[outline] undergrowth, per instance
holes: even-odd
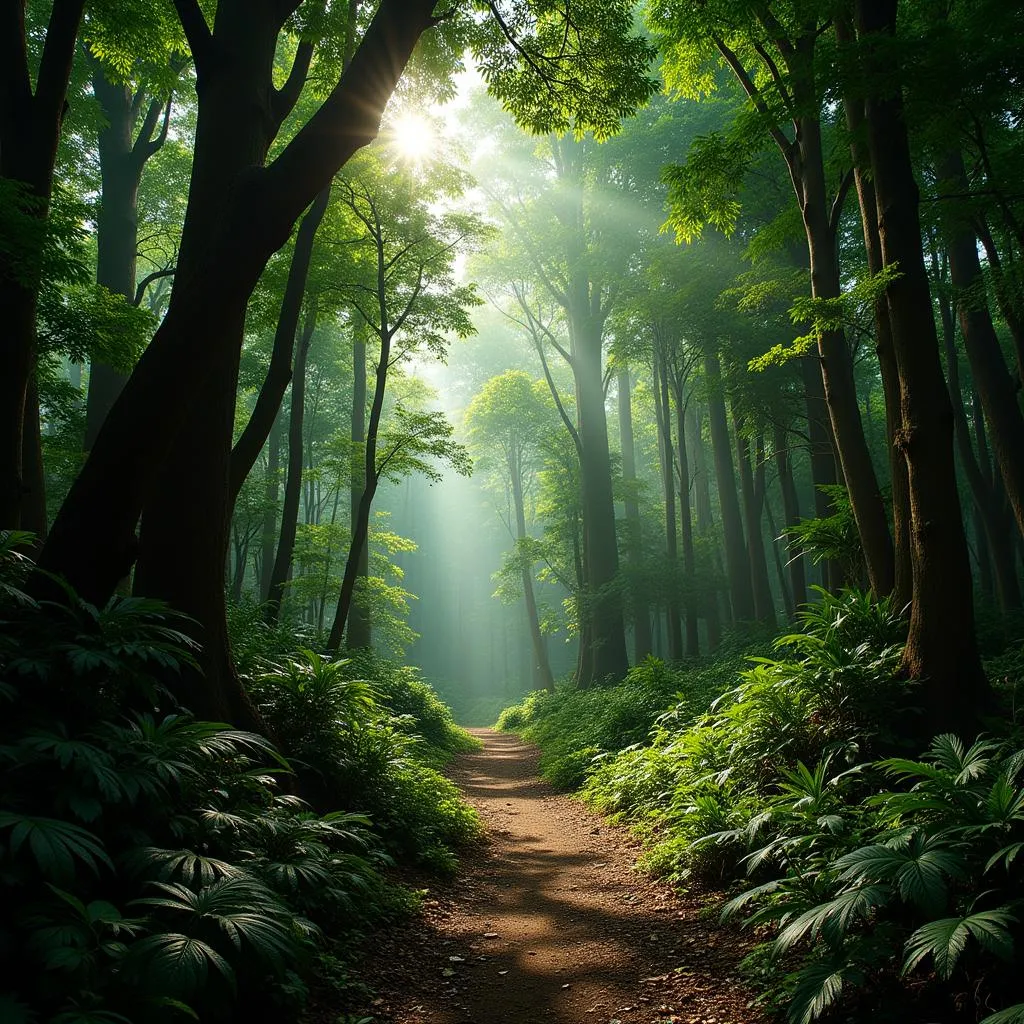
[[[763,1004],[797,1024],[869,1014],[883,1020],[1024,1024],[1024,1005],[1016,1005],[1024,907],[1024,748],[1014,722],[1023,663],[1019,646],[987,665],[1007,709],[994,734],[967,745],[955,736],[939,736],[921,756],[902,738],[916,733],[923,693],[897,678],[905,625],[891,605],[849,590],[805,608],[795,631],[775,640],[770,657],[730,658],[696,672],[646,662],[618,686],[595,691],[534,694],[504,713],[498,724],[540,744],[548,778],[578,788],[585,802],[633,828],[644,840],[643,866],[682,884],[736,889],[723,915],[747,923],[762,942],[745,962],[746,975],[763,990]]]
[[[317,974],[334,973],[362,934],[415,908],[416,894],[388,880],[387,869],[398,860],[450,871],[457,846],[478,835],[478,819],[436,769],[448,755],[474,742],[456,727],[429,687],[394,666],[331,662],[306,649],[283,655],[287,634],[254,629],[257,650],[238,644],[256,698],[281,747],[261,736],[193,718],[171,696],[175,675],[194,668],[195,649],[175,614],[154,601],[117,597],[100,610],[65,590],[59,601],[35,601],[26,593],[31,564],[17,552],[25,537],[0,533],[0,994],[0,1019],[6,1024],[155,1024],[193,1019],[215,1021],[296,1020]]]

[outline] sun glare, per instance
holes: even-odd
[[[422,117],[414,114],[404,114],[394,121],[391,132],[394,146],[403,157],[414,162],[421,162],[429,156],[435,145],[435,133],[429,122]]]

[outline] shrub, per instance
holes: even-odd
[[[305,649],[254,679],[250,688],[269,726],[298,771],[304,794],[318,807],[338,807],[368,815],[385,850],[402,861],[450,872],[455,866],[455,849],[476,837],[481,829],[476,813],[461,800],[455,787],[436,770],[455,750],[477,748],[478,742],[453,724],[450,713],[430,687],[410,671],[365,656],[355,663],[348,660],[331,661]],[[371,679],[355,678],[360,666],[371,670]]]
[[[183,1019],[294,1018],[304,998],[324,929],[340,946],[377,922],[410,910],[414,897],[386,881],[379,869],[389,864],[388,845],[371,819],[348,808],[320,815],[295,796],[280,793],[275,779],[293,769],[265,738],[215,723],[195,721],[175,706],[161,683],[191,660],[193,648],[172,612],[154,602],[121,597],[99,610],[66,591],[61,602],[37,603],[24,591],[30,564],[16,552],[22,538],[0,533],[0,760],[0,1018],[13,1024],[43,1019],[66,1024],[125,1024]],[[418,740],[385,724],[383,753],[368,768],[380,782],[374,807],[387,809],[405,830],[409,850],[450,867],[450,846],[474,833],[477,819],[448,782],[407,754]],[[329,744],[353,722],[373,723],[381,712],[368,685],[344,678],[334,665],[309,652],[289,661],[278,689],[277,722],[283,736],[313,763],[318,742]],[[316,743],[303,720],[305,709],[315,708]],[[370,758],[373,744],[356,748]]]

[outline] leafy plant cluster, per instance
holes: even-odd
[[[362,931],[413,908],[414,896],[386,880],[381,871],[391,863],[392,831],[351,808],[316,808],[296,794],[292,767],[265,737],[196,719],[174,705],[160,682],[170,674],[191,669],[194,647],[179,629],[175,615],[153,601],[118,597],[101,610],[65,592],[55,601],[31,599],[26,582],[32,566],[18,551],[27,538],[5,533],[0,538],[0,905],[0,1019],[10,1023],[115,1024],[185,1020],[294,1019],[331,938],[335,955],[343,955]],[[443,843],[457,832],[473,834],[476,819],[461,805],[449,807],[432,788],[434,770],[416,766],[410,722],[406,771],[411,780],[392,794],[400,813],[420,816],[408,839]],[[349,683],[349,707],[371,701],[367,684]],[[271,705],[279,722],[287,721],[285,699]],[[382,787],[402,775],[376,775]],[[425,859],[444,859],[432,848]]]
[[[740,672],[740,683],[724,692],[702,713],[688,700],[662,714],[647,744],[639,743],[602,762],[588,782],[583,795],[594,806],[636,825],[651,843],[644,857],[648,867],[675,878],[720,882],[729,876],[745,851],[740,841],[701,842],[703,837],[741,828],[761,811],[763,799],[775,790],[780,771],[829,756],[836,765],[853,766],[880,744],[891,742],[896,713],[905,703],[905,686],[894,679],[902,644],[904,624],[887,602],[877,604],[860,592],[846,591],[836,597],[822,592],[820,601],[800,613],[801,631],[782,636],[775,641],[776,658],[751,657],[752,666]]]
[[[746,889],[724,907],[723,917],[745,914],[750,924],[777,933],[767,952],[768,981],[784,998],[791,1023],[808,1024],[860,989],[891,994],[885,1001],[905,1013],[907,1001],[895,987],[902,982],[931,1019],[983,1020],[983,1024],[1011,1024],[1024,1020],[1024,1003],[1018,1003],[1024,881],[1019,856],[1024,847],[1024,752],[1019,741],[982,738],[968,747],[955,735],[938,735],[921,759],[891,758],[839,773],[829,759],[783,771],[777,790],[742,830],[707,837],[707,842],[739,842],[745,850]],[[882,785],[866,795],[857,774],[881,775]]]
[[[645,866],[679,881],[741,888],[723,909],[725,919],[743,918],[764,941],[747,960],[748,973],[766,990],[763,999],[797,1024],[836,1016],[870,992],[870,1007],[886,1006],[892,1018],[1010,1024],[1024,1020],[1015,974],[1021,951],[1021,916],[1024,909],[1024,753],[1018,736],[979,739],[971,746],[952,735],[938,736],[921,758],[904,757],[901,738],[913,733],[915,689],[896,678],[905,626],[895,608],[855,591],[821,597],[800,616],[800,630],[775,640],[775,658],[755,657],[738,682],[701,713],[691,698],[661,715],[648,738],[597,760],[581,791],[588,803],[632,825],[646,840]],[[551,742],[536,720],[545,710],[544,697],[506,713],[505,721]],[[1009,679],[1018,656],[1006,655]]]
[[[498,718],[496,729],[515,732],[542,748],[541,769],[543,776],[562,790],[580,787],[602,757],[643,742],[667,705],[703,709],[724,690],[742,659],[742,645],[737,644],[733,653],[707,663],[683,669],[668,665],[656,657],[648,657],[617,684],[583,689],[560,687],[554,693],[539,690],[527,695],[521,703],[505,709]]]
[[[385,849],[397,859],[449,874],[456,866],[455,849],[479,837],[480,825],[476,813],[460,798],[457,788],[437,770],[455,753],[476,748],[480,743],[453,723],[450,712],[428,685],[418,678],[416,671],[364,653],[351,660],[328,660],[309,648],[276,662],[250,680],[249,689],[280,746],[297,772],[301,789],[316,807],[343,807],[369,815]]]

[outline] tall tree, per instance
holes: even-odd
[[[750,101],[747,117],[737,122],[731,134],[717,133],[692,150],[686,166],[667,170],[673,204],[672,219],[680,236],[694,236],[707,221],[731,231],[739,209],[734,193],[755,147],[770,138],[784,159],[803,222],[809,262],[812,297],[827,304],[842,295],[837,240],[844,200],[852,177],[847,173],[830,193],[823,149],[823,123],[828,81],[819,47],[832,22],[830,3],[797,5],[769,2],[752,5],[725,0],[692,5],[669,0],[650,3],[650,23],[664,43],[666,76],[670,87],[694,98],[714,88],[716,75],[708,66],[714,54],[733,75]],[[879,595],[891,593],[895,578],[894,552],[881,494],[860,419],[849,347],[842,329],[822,317],[814,329],[832,431],[858,528],[872,588]],[[722,185],[722,192],[714,196],[716,181]]]
[[[929,285],[923,256],[919,201],[898,79],[894,87],[892,70],[903,65],[895,45],[897,0],[856,0],[857,27],[866,73],[865,120],[879,222],[883,267],[899,267],[899,275],[885,286],[901,395],[901,429],[898,442],[907,463],[910,504],[913,584],[910,629],[902,666],[909,677],[928,681],[930,724],[935,728],[965,729],[987,697],[988,687],[975,642],[971,574],[953,463],[953,415],[940,363]]]
[[[505,523],[516,545],[513,560],[517,564],[532,648],[535,679],[541,687],[554,691],[554,681],[539,617],[534,584],[534,543],[527,530],[526,499],[535,475],[545,436],[551,432],[555,413],[550,401],[544,401],[548,390],[542,381],[537,387],[523,371],[509,371],[487,382],[466,410],[466,421],[473,450],[477,453],[477,465],[491,471],[500,490],[512,499]]]
[[[443,417],[413,416],[378,449],[389,371],[416,352],[443,359],[449,336],[465,337],[474,332],[467,310],[480,302],[472,286],[455,284],[453,263],[460,249],[470,247],[483,231],[480,221],[471,213],[431,208],[458,196],[465,182],[462,176],[440,163],[420,175],[386,166],[380,153],[366,153],[350,173],[337,180],[338,198],[350,214],[356,232],[351,241],[364,256],[350,278],[338,287],[379,344],[373,393],[363,450],[365,482],[355,520],[339,600],[328,643],[335,651],[340,646],[353,602],[362,554],[368,542],[371,506],[382,477],[402,477],[431,453],[447,458],[459,470],[467,466],[463,451],[452,443]]]
[[[58,144],[84,0],[54,0],[46,26],[33,26],[44,34],[37,69],[33,73],[33,47],[38,37],[29,34],[25,0],[12,0],[0,7],[0,204],[5,212],[0,224],[0,454],[0,524],[9,529],[20,526],[24,486],[22,472],[25,435],[26,399],[35,369],[37,304]],[[35,422],[31,430],[38,430],[38,405],[28,410]]]

